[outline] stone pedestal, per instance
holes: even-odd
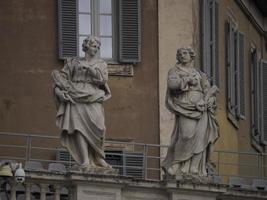
[[[216,200],[216,196],[211,194],[192,194],[188,193],[186,194],[176,193],[172,193],[170,199],[171,200]]]
[[[112,187],[112,185],[109,186],[100,184],[99,185],[81,184],[82,185],[77,185],[76,196],[76,200],[99,200],[121,200],[121,188],[116,188]]]

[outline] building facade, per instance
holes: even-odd
[[[142,152],[139,147],[131,148],[128,143],[155,144],[147,151],[158,159],[148,158],[149,167],[158,169],[148,173],[148,177],[161,179],[160,158],[166,156],[166,149],[158,147],[169,144],[175,118],[165,107],[165,99],[168,70],[175,65],[177,47],[192,46],[196,52],[195,66],[208,74],[210,81],[219,87],[217,117],[220,127],[220,137],[216,144],[212,167],[214,173],[225,175],[225,182],[232,176],[266,177],[266,166],[265,146],[267,142],[267,85],[264,77],[267,72],[267,3],[263,0],[107,0],[11,0],[0,2],[0,18],[1,26],[0,35],[2,47],[0,51],[1,58],[0,63],[0,87],[2,92],[0,96],[0,132],[3,133],[0,144],[23,145],[27,139],[8,137],[8,133],[24,134],[59,137],[59,131],[55,125],[56,108],[53,101],[51,71],[62,67],[66,58],[83,56],[81,49],[81,41],[88,35],[95,35],[100,37],[102,44],[100,56],[108,62],[109,82],[113,97],[104,104],[105,109],[107,133],[106,137],[108,141],[119,141],[121,144],[107,144],[107,149],[119,151]],[[16,153],[23,157],[25,153],[9,148],[1,147],[0,156],[5,158]],[[35,145],[54,147],[61,146],[57,141],[51,142],[36,138]],[[36,158],[56,159],[55,153],[32,152]]]

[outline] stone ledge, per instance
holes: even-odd
[[[108,64],[108,70],[109,76],[120,76],[129,77],[133,77],[134,73],[133,66],[132,64]]]
[[[48,184],[61,183],[65,186],[67,184],[75,188],[77,198],[82,195],[83,197],[88,196],[87,199],[102,198],[101,193],[90,193],[90,191],[100,191],[103,189],[109,193],[114,190],[114,194],[111,199],[106,195],[102,199],[107,199],[118,200],[122,199],[127,200],[138,199],[147,200],[151,200],[150,195],[158,196],[152,199],[165,200],[175,200],[181,198],[184,200],[191,200],[200,199],[196,197],[201,197],[201,200],[205,200],[227,199],[232,199],[239,198],[248,200],[263,199],[267,199],[267,192],[263,191],[259,191],[229,188],[229,185],[217,184],[198,184],[190,182],[186,183],[186,182],[181,183],[176,181],[154,181],[137,179],[130,177],[116,175],[86,174],[73,172],[69,172],[65,175],[45,172],[26,172],[26,182],[44,183]]]

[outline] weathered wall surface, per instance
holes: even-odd
[[[184,46],[191,46],[196,49],[196,52],[199,56],[199,30],[198,26],[199,22],[199,15],[198,0],[190,0],[186,1],[180,0],[170,0],[166,1],[159,1],[159,8],[158,12],[159,18],[159,73],[159,84],[160,128],[160,144],[170,144],[170,135],[171,135],[174,123],[174,115],[169,112],[165,106],[165,96],[166,92],[167,76],[168,70],[174,66],[176,62],[176,54],[177,48]],[[197,66],[200,64],[197,57],[195,65]]]
[[[231,0],[219,1],[219,56],[220,78],[220,92],[217,98],[218,107],[217,112],[217,117],[220,127],[220,137],[215,147],[216,150],[255,152],[255,150],[251,145],[251,67],[250,54],[251,44],[257,47],[259,53],[259,57],[266,57],[266,50],[264,46],[264,40],[262,36],[237,3]],[[201,59],[199,58],[201,47],[200,43],[201,39],[200,27],[197,25],[202,23],[199,12],[201,8],[201,1],[194,1],[171,0],[167,1],[159,1],[159,88],[160,110],[160,144],[169,144],[174,122],[174,115],[169,112],[165,106],[166,79],[168,70],[175,65],[175,59],[176,49],[181,46],[193,46],[197,51],[198,56],[195,64],[198,68]],[[226,27],[226,23],[229,15],[233,15],[238,25],[238,30],[245,34],[245,80],[246,116],[244,120],[237,120],[238,128],[233,125],[228,118],[227,105],[227,79],[226,75],[227,65],[226,61],[227,45],[226,36],[227,32]],[[236,154],[220,154],[221,162],[228,162],[237,163],[240,161],[256,163],[257,159],[252,156],[246,156],[240,157]],[[223,166],[221,173],[236,174],[239,167],[227,166]],[[240,169],[251,175],[256,175],[255,167]],[[213,159],[216,163],[218,159],[218,154],[214,154]]]
[[[52,135],[59,135],[59,131],[55,125],[55,119],[56,111],[53,100],[52,93],[52,84],[50,75],[52,70],[63,66],[63,62],[58,59],[57,6],[57,1],[53,0],[24,0],[20,1],[14,0],[0,2],[0,11],[1,15],[0,19],[1,27],[0,33],[1,47],[0,52],[1,56],[0,65],[0,131],[5,131],[35,133],[44,133]],[[134,66],[134,77],[110,77],[109,84],[113,94],[112,99],[105,103],[107,132],[107,138],[129,139],[149,143],[158,143],[159,138],[158,129],[158,93],[157,89],[158,85],[157,36],[157,0],[144,0],[142,4],[142,62]]]
[[[219,31],[220,37],[219,58],[221,79],[220,80],[220,95],[221,97],[219,103],[219,120],[221,127],[221,137],[218,142],[217,149],[226,150],[230,150],[244,152],[255,152],[256,150],[252,147],[251,142],[251,117],[252,113],[251,106],[251,75],[252,71],[251,56],[251,49],[252,45],[256,47],[259,54],[258,59],[266,57],[266,50],[264,46],[264,38],[241,9],[239,5],[234,1],[228,1],[220,1],[220,14]],[[233,16],[238,26],[238,31],[239,31],[245,34],[245,102],[246,106],[245,109],[246,115],[244,120],[238,120],[237,122],[238,128],[231,123],[227,117],[227,108],[226,110],[227,100],[226,96],[227,94],[227,81],[225,76],[227,68],[226,60],[226,56],[227,48],[226,50],[225,40],[227,32],[226,27],[226,22],[229,15]],[[243,155],[239,157],[239,162],[246,163],[252,163],[256,164],[258,157],[251,155],[252,156]],[[258,171],[255,167],[241,167],[239,172],[249,175],[253,176],[257,175]],[[225,158],[228,156],[224,154]]]

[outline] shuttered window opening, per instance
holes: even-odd
[[[245,119],[245,59],[245,35],[238,31],[237,24],[230,16],[227,25],[227,104],[228,112],[231,116],[231,120]]]
[[[120,175],[128,176],[132,176],[138,178],[144,178],[145,169],[144,168],[144,153],[142,152],[130,152],[118,150],[106,150],[105,152],[106,158],[105,156],[105,161],[109,164],[115,169],[118,169]],[[66,166],[69,167],[73,166],[76,162],[74,160],[66,149],[60,149],[57,151],[57,155],[56,157],[58,161],[63,161]]]
[[[261,77],[262,83],[261,81],[262,89],[262,119],[263,117],[262,124],[262,131],[263,129],[262,141],[266,146],[267,144],[267,77],[267,60],[261,60]]]
[[[127,176],[131,176],[139,178],[143,178],[144,176],[144,154],[141,152],[126,152],[125,155],[125,175]]]
[[[57,150],[56,155],[56,159],[59,161],[65,162],[63,163],[66,167],[70,167],[74,165],[75,161],[66,149],[62,148],[61,148]]]
[[[119,15],[120,21],[119,25],[119,29],[120,37],[119,35],[120,45],[120,52],[119,57],[121,62],[133,62],[133,63],[142,61],[141,60],[141,36],[140,38],[141,32],[141,25],[140,0],[120,0],[119,6],[120,10]]]
[[[239,56],[239,89],[238,93],[239,97],[238,116],[239,117],[243,119],[245,119],[245,83],[245,37],[244,33],[239,32],[239,52],[238,50]]]
[[[140,0],[58,0],[59,30],[59,54],[61,59],[65,59],[69,57],[83,57],[84,53],[82,50],[82,43],[85,38],[90,35],[98,36],[101,41],[100,57],[108,61],[136,63],[141,61],[140,54],[141,47],[140,34]]]
[[[219,29],[218,31],[219,25],[219,17],[218,19],[219,13],[219,5],[218,0],[204,0],[203,3],[203,36],[202,46],[203,46],[202,56],[203,60],[203,71],[207,74],[211,81],[211,83],[217,85],[219,88],[219,63],[218,59],[219,59],[218,53],[219,37]]]
[[[77,8],[76,1],[74,0],[58,0],[58,18],[59,24],[58,22],[59,30],[59,56],[62,60],[68,57],[76,57],[78,52],[77,45],[77,22],[76,24]]]
[[[257,55],[257,51],[255,48],[252,53],[251,51],[251,73],[252,71],[251,78],[252,89],[251,94],[251,99],[252,119],[252,123],[251,121],[252,127],[252,138],[256,143],[260,144],[261,136],[261,125],[260,108],[261,110],[260,103],[260,89],[259,91],[260,85],[260,75],[258,61]]]
[[[237,44],[237,26],[234,21],[230,18],[229,17],[228,26],[228,30],[227,39],[228,37],[227,45],[228,43],[227,52],[227,86],[228,94],[227,98],[228,106],[228,111],[236,120],[237,116],[237,68],[238,70],[237,63],[237,49],[238,51]]]

